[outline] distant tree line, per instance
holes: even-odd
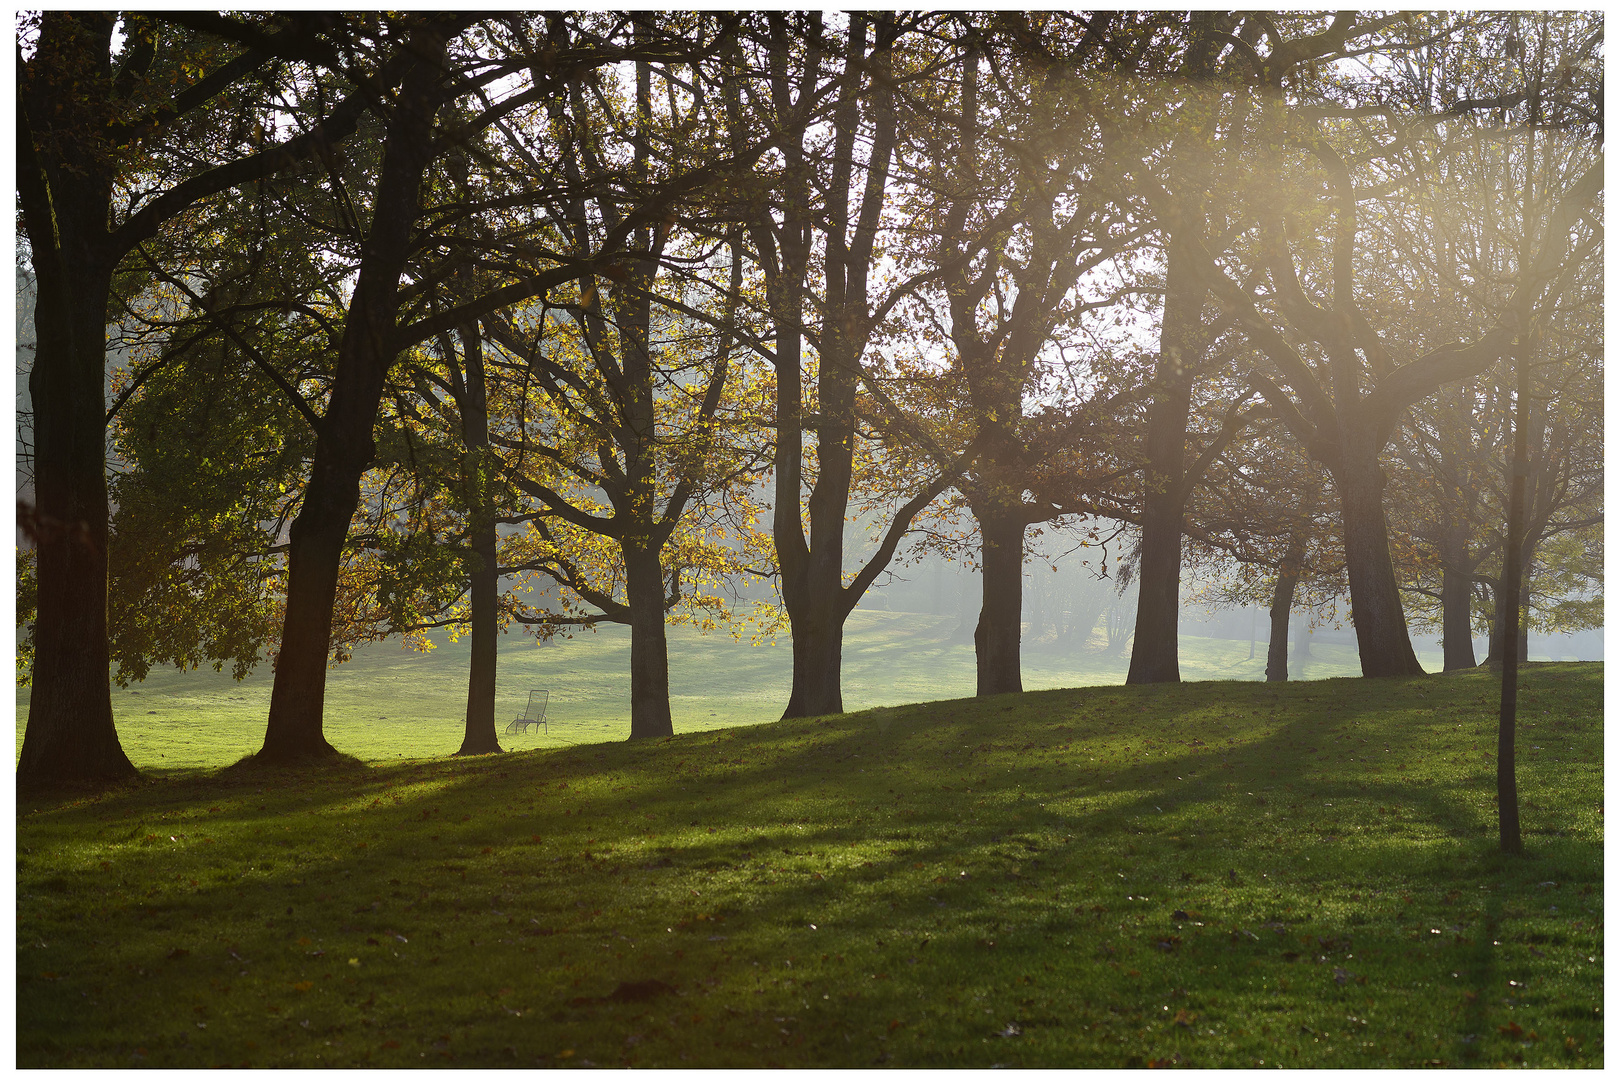
[[[19,506],[19,675],[33,686],[18,782],[45,786],[132,776],[113,724],[110,690],[160,664],[276,668],[260,762],[301,762],[333,754],[321,724],[326,671],[360,642],[448,627],[472,641],[463,753],[495,752],[495,639],[515,623],[546,637],[608,620],[631,628],[631,738],[671,734],[665,625],[757,619],[792,631],[791,717],[840,711],[842,627],[859,600],[916,541],[977,565],[984,590],[974,632],[979,694],[1019,691],[1026,555],[1036,535],[1063,528],[1089,546],[1128,535],[1111,579],[1137,582],[1129,681],[1175,682],[1182,566],[1221,567],[1240,601],[1270,605],[1275,650],[1298,598],[1347,597],[1366,676],[1419,675],[1407,613],[1443,626],[1446,668],[1474,665],[1473,629],[1489,630],[1491,661],[1513,654],[1504,626],[1601,626],[1602,336],[1602,17],[1600,13],[1023,12],[594,12],[498,13],[43,13],[19,20],[18,254],[36,279],[29,458],[35,503]]]

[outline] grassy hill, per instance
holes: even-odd
[[[18,807],[18,1066],[27,1067],[373,1066],[1253,1066],[1602,1065],[1602,665],[1559,663],[1526,671],[1519,762],[1528,856],[1496,855],[1492,799],[1495,680],[1478,672],[1427,679],[1082,688],[881,708],[846,715],[691,732],[650,744],[572,745],[476,759],[337,764],[300,775],[244,768],[175,771],[129,791]],[[401,699],[375,694],[373,709],[395,713]]]
[[[354,660],[328,672],[326,736],[340,751],[370,762],[451,754],[460,744],[464,716],[469,643],[450,644],[442,634],[434,651],[420,655],[387,641],[358,649]],[[146,682],[114,692],[115,717],[125,750],[140,768],[223,767],[260,748],[273,675],[266,664],[239,684],[226,673],[154,668]],[[629,629],[612,625],[547,648],[516,634],[501,639],[497,713],[501,725],[522,711],[530,689],[550,689],[550,733],[503,737],[503,745],[515,749],[623,739],[628,735]],[[975,674],[972,641],[953,641],[954,619],[920,614],[858,611],[850,619],[844,654],[844,703],[850,710],[974,694]],[[791,647],[787,640],[755,647],[724,634],[701,635],[683,626],[670,630],[671,708],[678,733],[773,721],[781,715],[791,685]],[[1124,683],[1129,656],[1104,656],[1096,645],[1085,651],[1025,650],[1025,689]],[[1248,642],[1184,636],[1180,642],[1184,679],[1263,679],[1264,643],[1250,660]],[[1317,645],[1302,674],[1307,679],[1360,674],[1353,648],[1342,645]],[[27,709],[27,690],[18,693],[16,744],[19,753]],[[1440,657],[1424,656],[1437,669]]]

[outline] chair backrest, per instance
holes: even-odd
[[[544,718],[548,702],[549,690],[531,690],[524,718],[527,721],[534,721]]]

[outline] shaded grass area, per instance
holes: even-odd
[[[1389,1066],[1504,1064],[1602,1066],[1602,665],[1532,665],[1524,679],[1520,771],[1528,856],[1509,860],[1494,853],[1492,678],[1476,673],[1425,679],[1087,688],[951,701],[689,734],[650,744],[583,745],[479,759],[336,765],[303,774],[233,769],[180,774],[96,798],[18,808],[18,1066],[916,1066]]]
[[[361,647],[352,661],[327,672],[326,737],[342,752],[365,761],[396,761],[454,753],[462,741],[470,643],[450,643],[442,633],[433,651],[418,655],[391,641]],[[140,769],[227,766],[261,747],[273,676],[268,664],[238,684],[226,673],[153,668],[146,682],[113,691],[115,720],[125,751]],[[549,730],[501,737],[503,747],[521,749],[623,739],[629,734],[629,629],[610,626],[546,648],[516,633],[501,639],[498,674],[497,729],[524,710],[529,689],[550,689]],[[850,619],[844,650],[844,704],[850,710],[974,694],[975,660],[970,634],[963,639],[951,618],[903,613],[857,611]],[[671,703],[675,729],[683,733],[775,721],[788,700],[791,683],[791,643],[751,646],[723,634],[700,635],[688,627],[669,627]],[[1023,670],[1026,689],[1123,683],[1129,655],[1105,656],[1099,650],[1046,647],[1027,648]],[[1184,679],[1263,678],[1264,644],[1249,661],[1249,643],[1187,636],[1181,639]],[[1360,674],[1353,648],[1317,645],[1303,672],[1306,678]],[[18,692],[16,750],[20,753],[28,705],[27,689]]]

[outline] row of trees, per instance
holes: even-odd
[[[276,676],[261,761],[299,761],[332,753],[320,725],[327,666],[359,641],[451,625],[473,643],[464,753],[494,752],[495,637],[514,621],[547,635],[606,620],[631,626],[631,737],[670,733],[665,623],[742,618],[736,583],[768,578],[794,641],[790,716],[839,711],[842,625],[913,535],[976,561],[984,587],[975,637],[980,693],[1018,691],[1023,568],[1030,529],[1068,527],[1088,542],[1128,528],[1139,542],[1121,570],[1140,581],[1130,681],[1174,681],[1181,566],[1217,559],[1273,604],[1275,648],[1297,589],[1347,590],[1366,675],[1418,674],[1402,599],[1443,609],[1449,667],[1458,666],[1481,603],[1590,623],[1601,500],[1601,17],[1171,13],[867,15],[590,12],[539,14],[42,14],[21,27],[19,215],[37,288],[29,528],[18,604],[33,686],[21,782],[129,775],[112,722],[107,673],[139,679],[153,662],[250,666],[272,650]],[[1526,524],[1509,528],[1505,449],[1514,436],[1528,445]],[[106,393],[107,325],[130,358]],[[1512,545],[1526,586],[1504,590],[1498,569]],[[858,516],[873,542],[848,543]]]

